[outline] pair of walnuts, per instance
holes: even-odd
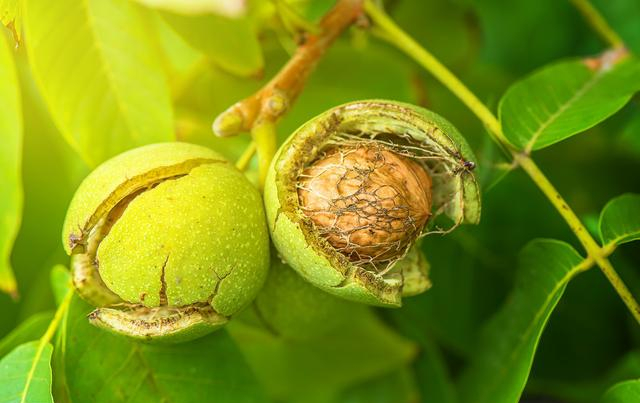
[[[420,236],[431,230],[442,230],[433,223],[438,216],[447,216],[452,225],[479,220],[480,203],[475,178],[468,168],[473,155],[454,127],[436,114],[413,106],[389,101],[359,101],[333,108],[300,127],[281,147],[273,161],[264,190],[264,201],[256,188],[223,157],[204,147],[183,143],[154,144],[123,153],[102,164],[83,181],[71,202],[64,225],[63,242],[71,261],[74,286],[81,297],[98,308],[89,315],[90,322],[102,328],[138,339],[176,342],[196,338],[223,325],[256,297],[264,282],[270,265],[270,238],[276,246],[279,255],[305,279],[325,291],[347,299],[379,306],[400,306],[402,296],[417,294],[429,288],[428,265],[417,245]]]

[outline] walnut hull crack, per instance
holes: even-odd
[[[221,156],[208,148],[188,143],[173,142],[153,144],[126,151],[101,164],[83,180],[70,203],[63,230],[63,244],[71,259],[72,277],[77,294],[97,308],[90,316],[91,323],[116,333],[135,338],[179,341],[207,333],[226,323],[231,316],[245,307],[254,299],[266,278],[269,262],[269,241],[260,194],[245,176]]]
[[[192,340],[210,332],[226,324],[229,318],[219,314],[209,305],[201,304],[177,308],[160,307],[150,308],[138,305],[121,304],[110,307],[99,308],[91,312],[88,316],[89,321],[94,325],[112,332],[143,341],[154,341],[171,343]],[[186,333],[184,329],[190,329]]]

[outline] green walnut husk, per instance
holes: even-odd
[[[88,316],[93,325],[137,339],[176,342],[192,339],[217,329],[254,299],[265,280],[269,264],[269,241],[260,194],[247,179],[220,155],[204,147],[185,143],[161,143],[138,148],[119,155],[102,164],[83,181],[70,204],[64,226],[63,241],[66,252],[71,256],[72,275],[74,286],[81,297],[98,308]]]
[[[282,259],[310,282],[328,292],[353,301],[387,307],[399,307],[403,296],[419,294],[429,288],[428,265],[420,249],[420,239],[425,235],[433,233],[447,233],[460,224],[478,222],[480,218],[480,192],[473,172],[475,157],[464,139],[448,121],[433,112],[408,104],[379,100],[369,100],[350,103],[336,107],[314,118],[299,128],[280,148],[273,161],[266,181],[264,194],[269,228],[274,242]],[[320,157],[335,149],[364,146],[383,148],[414,161],[427,171],[432,181],[430,218],[428,222],[394,257],[383,262],[354,262],[331,245],[309,217],[304,214],[298,194],[302,172]]]
[[[272,261],[268,276],[264,286],[254,301],[252,310],[248,309],[244,315],[245,322],[264,327],[277,336],[287,340],[305,341],[321,339],[328,333],[347,326],[354,316],[362,313],[363,305],[348,301],[325,292],[313,286],[276,257]]]
[[[225,329],[237,343],[258,378],[273,401],[281,402],[306,401],[312,396],[314,401],[336,401],[338,394],[356,384],[396,372],[413,361],[418,351],[415,345],[395,332],[368,306],[343,299],[325,292],[306,281],[291,268],[274,257],[265,285],[252,305],[248,308]]]

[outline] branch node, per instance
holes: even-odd
[[[235,104],[229,108],[218,116],[214,121],[212,127],[213,132],[219,137],[228,137],[236,135],[244,130],[245,120],[241,110],[239,104]]]

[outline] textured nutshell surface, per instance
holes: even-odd
[[[310,282],[326,291],[350,300],[379,306],[396,307],[401,305],[402,295],[416,295],[431,286],[427,276],[428,265],[423,256],[409,258],[412,254],[408,243],[405,257],[401,257],[385,272],[370,269],[351,260],[332,245],[303,210],[298,193],[298,182],[300,175],[313,161],[333,147],[358,145],[362,138],[371,143],[379,140],[386,145],[407,144],[420,153],[421,161],[425,161],[432,180],[431,214],[446,216],[454,226],[465,223],[478,223],[480,216],[480,193],[472,169],[475,157],[464,139],[448,121],[433,112],[408,104],[381,100],[368,100],[349,103],[331,109],[308,121],[289,137],[277,152],[266,180],[264,195],[269,229],[280,256],[295,270]]]
[[[94,294],[82,291],[83,287],[105,287],[124,302],[138,308],[117,311],[105,309],[94,313],[94,324],[137,338],[140,331],[150,337],[172,335],[182,340],[181,327],[188,327],[198,334],[215,328],[254,299],[265,280],[269,264],[269,241],[260,194],[244,176],[218,154],[204,147],[183,143],[162,143],[135,149],[107,161],[88,176],[79,188],[71,203],[65,222],[63,241],[67,250],[83,270],[74,267],[74,283],[83,297]],[[77,281],[75,274],[80,272],[99,273],[96,281]],[[93,300],[93,304],[103,306],[102,302]]]
[[[392,259],[404,251],[408,243],[415,239],[426,223],[431,211],[431,180],[425,169],[414,161],[375,145],[364,145],[357,147],[344,147],[331,149],[316,160],[300,174],[298,193],[302,210],[314,223],[319,232],[335,248],[354,262],[377,262]]]

